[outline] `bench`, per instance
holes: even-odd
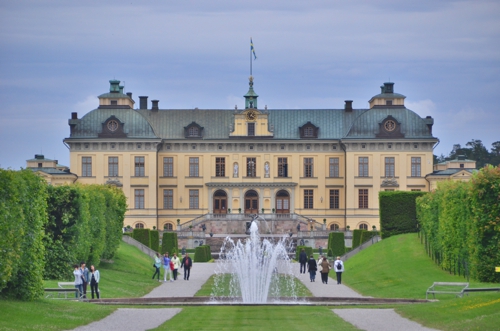
[[[463,295],[463,294],[467,294],[471,292],[482,292],[493,291],[500,292],[500,288],[496,287],[492,288],[466,288],[462,290],[462,297]]]
[[[72,289],[73,291],[73,295],[76,290],[77,292],[77,289],[75,287],[75,283],[73,282],[58,282],[58,287],[65,291],[60,291],[60,293],[65,295],[65,298],[67,298],[67,293],[71,291],[67,291],[65,290]]]
[[[426,294],[426,298],[427,300],[429,294],[432,294],[435,299],[435,294],[454,294],[457,296],[462,297],[465,289],[467,289],[469,285],[469,283],[451,282],[435,282],[427,289]],[[458,291],[457,287],[461,287]]]
[[[53,295],[55,294],[53,293],[57,293],[57,297],[56,298],[60,298],[61,295],[64,295],[65,300],[66,299],[68,298],[67,295],[69,292],[71,294],[71,298],[75,298],[75,295],[78,291],[78,289],[73,287],[74,288],[45,288],[44,291],[49,293],[46,296],[46,298],[55,298]]]

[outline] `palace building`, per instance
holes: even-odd
[[[425,176],[433,172],[433,148],[438,140],[432,133],[433,120],[430,116],[423,118],[404,106],[405,96],[394,92],[394,83],[384,83],[380,93],[370,98],[368,108],[354,109],[349,99],[341,109],[270,109],[260,106],[250,76],[248,92],[244,95],[245,109],[161,109],[158,100],[152,100],[148,109],[148,97],[140,95],[138,108],[131,93],[125,93],[118,80],[111,80],[109,92],[99,95],[99,106],[80,118],[73,112],[69,120],[70,134],[64,141],[70,149],[70,168],[78,177],[77,182],[87,184],[111,184],[122,188],[128,199],[128,209],[125,220],[125,226],[174,230],[193,221],[212,220],[211,226],[236,215],[260,214],[272,219],[304,219],[332,230],[379,228],[379,213],[378,192],[384,190],[429,191],[429,184]]]

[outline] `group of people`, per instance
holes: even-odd
[[[169,253],[166,251],[163,257],[158,253],[155,254],[153,267],[156,269],[152,277],[153,281],[157,276],[157,280],[160,281],[160,269],[163,265],[164,273],[164,282],[170,281],[171,282],[176,281],[178,276],[178,268],[184,268],[184,280],[189,280],[190,275],[190,271],[192,267],[192,260],[187,252],[181,261],[178,257],[176,253],[174,252],[172,257],[169,257]]]
[[[328,284],[328,276],[332,266],[325,255],[320,256],[317,262],[312,254],[308,260],[307,255],[303,248],[299,255],[300,273],[306,273],[306,264],[307,266],[307,270],[310,275],[310,281],[315,282],[316,273],[318,270],[321,274],[321,277],[323,284]],[[341,284],[342,274],[344,271],[344,265],[339,256],[338,256],[333,264],[333,269],[335,270],[337,278],[337,284]]]
[[[87,287],[88,283],[90,283],[91,293],[92,299],[94,299],[96,294],[97,299],[101,298],[100,297],[98,286],[100,278],[99,271],[92,265],[90,266],[90,270],[87,268],[85,262],[81,262],[80,265],[76,264],[73,265],[74,270],[73,272],[75,279],[75,288],[79,289],[75,293],[75,298],[82,298],[86,299]]]

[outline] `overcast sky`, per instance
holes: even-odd
[[[264,0],[242,1],[229,0],[193,1],[163,0],[153,1],[48,1],[0,0],[0,167],[18,169],[26,165],[25,161],[40,153],[69,167],[69,152],[62,142],[69,134],[68,120],[74,111],[80,117],[98,106],[98,95],[109,92],[109,79],[119,79],[139,106],[138,96],[149,96],[149,100],[158,99],[160,108],[243,108],[249,73],[249,41],[252,36],[257,58],[253,63],[254,87],[259,96],[259,108],[343,108],[344,100],[351,99],[355,108],[368,108],[368,100],[380,92],[380,86],[387,81],[395,82],[395,92],[407,96],[405,105],[423,117],[430,115],[435,119],[433,134],[441,140],[434,153],[448,155],[454,144],[464,144],[473,139],[480,139],[489,151],[493,142],[500,140],[500,1],[372,0],[353,1],[339,0]]]

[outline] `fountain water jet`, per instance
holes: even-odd
[[[267,239],[261,239],[259,234],[257,216],[251,221],[249,237],[243,242],[239,240],[235,243],[230,237],[226,238],[221,249],[221,257],[217,262],[216,275],[212,294],[212,298],[217,301],[221,298],[250,304],[268,303],[268,298],[274,298],[275,302],[284,295],[296,302],[296,294],[294,278],[287,248],[287,235],[283,236],[275,244]],[[227,280],[229,276],[229,295],[221,293],[223,285]]]

